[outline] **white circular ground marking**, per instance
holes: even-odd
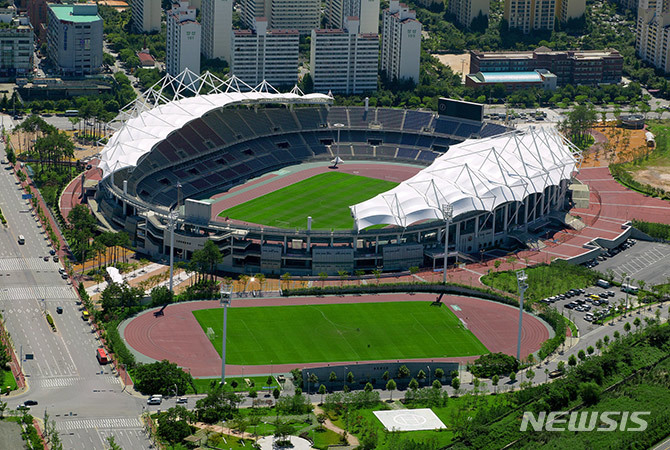
[[[408,426],[417,426],[422,425],[427,422],[426,418],[420,415],[411,413],[400,413],[394,417],[393,416],[393,421],[399,425]]]

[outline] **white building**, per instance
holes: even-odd
[[[327,28],[342,29],[346,26],[344,25],[346,17],[358,17],[360,22],[359,31],[361,34],[372,33],[377,34],[379,31],[379,21],[380,5],[379,0],[328,0],[326,10]]]
[[[384,10],[383,15],[381,53],[381,69],[389,79],[411,79],[417,84],[419,80],[420,53],[421,47],[421,33],[422,25],[416,18],[416,13],[397,0],[391,0],[389,9]]]
[[[640,0],[639,4],[636,34],[636,53],[642,60],[665,72],[670,72],[670,11],[663,7],[663,2],[652,0]]]
[[[148,33],[161,31],[161,19],[162,11],[161,0],[133,0],[131,5],[132,17],[132,24],[133,30],[137,33]]]
[[[527,34],[535,30],[546,30],[550,31],[554,29],[554,19],[556,16],[556,6],[557,0],[505,0],[504,11],[504,17],[507,22],[510,29],[514,28],[518,29]]]
[[[490,9],[490,0],[449,0],[448,5],[448,11],[455,16],[458,23],[463,26],[469,28],[471,25],[473,20],[478,17],[480,13],[488,18]]]
[[[207,59],[220,58],[230,63],[231,57],[231,41],[232,19],[232,12],[233,0],[202,0],[202,8],[201,12],[202,20],[202,53]]]
[[[254,24],[254,18],[265,17],[268,22],[268,29],[296,29],[302,34],[309,34],[311,30],[319,27],[320,23],[320,12],[321,4],[320,0],[242,0],[242,20],[249,28],[253,28]]]
[[[310,66],[315,92],[327,92],[352,94],[377,90],[377,80],[379,53],[379,36],[375,34],[360,34],[358,17],[350,17],[345,20],[345,29],[316,29],[312,31]]]
[[[572,19],[577,19],[584,16],[586,7],[586,0],[557,0],[556,12],[556,16],[560,22],[566,22]]]
[[[263,18],[256,18],[254,30],[234,30],[232,34],[232,49],[231,73],[253,87],[265,80],[276,87],[283,86],[294,86],[298,80],[299,34],[298,30],[267,30],[267,20]]]
[[[49,59],[65,74],[77,76],[95,73],[99,71],[102,64],[103,21],[97,13],[97,4],[48,4],[47,46]]]
[[[196,74],[200,74],[201,32],[201,26],[196,20],[196,9],[189,5],[189,1],[182,1],[173,3],[171,8],[166,14],[167,26],[166,49],[166,67],[167,73],[176,76],[187,68]]]
[[[5,25],[0,28],[0,40],[3,44],[0,47],[0,76],[14,77],[15,76],[24,76],[31,73],[33,69],[34,37],[33,29],[27,17],[23,16],[19,17],[15,17],[15,9],[8,14],[0,14],[0,22]]]

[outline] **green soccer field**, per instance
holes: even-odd
[[[428,302],[392,302],[388,303],[373,303],[237,308],[230,308],[228,312],[227,363],[241,365],[351,361],[472,356],[488,353],[484,345],[468,330],[464,328],[459,320],[446,306],[438,307],[430,306]],[[194,315],[218,352],[221,353],[222,324],[222,312],[220,308],[194,311]]]
[[[308,215],[313,218],[313,227],[317,229],[351,229],[354,222],[348,207],[369,199],[398,185],[398,183],[337,172],[326,172],[312,177],[220,212],[219,216],[258,224],[283,228],[306,228]]]

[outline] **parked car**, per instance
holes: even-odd
[[[54,262],[58,262],[59,260],[59,258],[56,254],[55,256],[54,254],[53,259]]]
[[[60,306],[59,305],[56,309],[57,314],[62,314],[63,312],[63,308]]]
[[[49,261],[50,257],[49,259],[49,256],[44,256],[43,259],[45,261]]]

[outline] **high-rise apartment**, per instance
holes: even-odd
[[[489,16],[490,8],[490,0],[450,0],[448,3],[448,11],[455,16],[458,23],[463,26],[469,28],[471,25],[473,20],[480,15],[487,17]]]
[[[383,11],[381,50],[381,69],[389,79],[411,79],[418,84],[419,74],[422,24],[416,19],[416,13],[397,0],[391,0],[389,9]]]
[[[190,5],[188,1],[183,0],[174,2],[166,14],[167,27],[166,46],[166,69],[168,74],[175,76],[179,74],[187,68],[197,75],[200,75],[201,30],[201,26],[196,20],[196,9]]]
[[[133,0],[131,5],[132,19],[132,28],[137,33],[150,33],[160,31],[161,25],[161,19],[162,11],[161,0]]]
[[[380,5],[379,0],[328,0],[326,8],[326,20],[328,28],[343,29],[346,17],[358,17],[360,23],[359,32],[363,34],[370,33],[379,33],[379,19]]]
[[[242,0],[242,20],[249,28],[253,28],[254,24],[254,18],[265,17],[268,23],[268,29],[295,29],[304,35],[310,33],[312,29],[318,28],[320,23],[320,12],[321,4],[319,0]]]
[[[232,37],[232,50],[231,73],[253,87],[265,80],[275,87],[293,87],[298,80],[299,34],[297,30],[268,30],[266,18],[256,18],[254,29],[234,30]]]
[[[233,0],[202,0],[202,8],[201,12],[202,22],[202,52],[205,57],[209,59],[220,58],[230,63],[231,59],[231,46],[232,14]]]
[[[334,93],[354,94],[377,90],[377,79],[379,55],[379,34],[359,34],[359,22],[357,17],[350,17],[345,20],[344,29],[312,29],[310,67],[315,91],[326,93],[330,91]]]

